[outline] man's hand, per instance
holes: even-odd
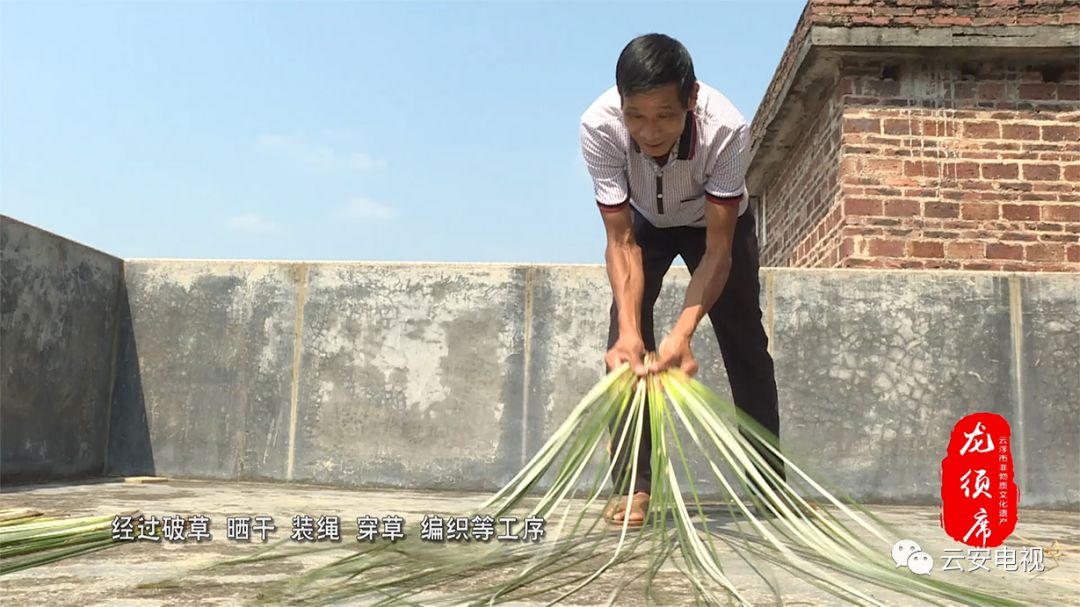
[[[695,375],[699,368],[691,350],[690,338],[673,332],[666,337],[661,343],[657,355],[650,365],[649,372],[657,372],[674,367],[679,369],[689,376]]]
[[[644,351],[644,341],[638,336],[630,335],[625,337],[620,337],[604,357],[609,369],[615,369],[625,362],[629,362],[632,369],[637,376],[645,376],[646,368],[643,361]]]

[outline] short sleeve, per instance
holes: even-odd
[[[598,129],[582,122],[580,131],[581,147],[584,161],[593,182],[596,201],[601,206],[619,206],[626,202],[629,196],[627,177],[626,155],[615,144],[609,135]]]
[[[739,199],[746,193],[745,180],[750,154],[750,130],[747,124],[743,123],[739,128],[731,133],[727,139],[719,148],[711,167],[710,175],[705,187],[707,195],[717,201]]]

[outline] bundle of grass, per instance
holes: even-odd
[[[0,512],[0,575],[60,561],[107,548],[117,543],[112,538],[112,516],[64,518],[46,518],[40,512],[19,509]]]
[[[658,576],[674,567],[688,579],[698,604],[757,604],[725,574],[721,553],[738,558],[758,574],[777,604],[783,603],[782,589],[771,581],[764,564],[784,570],[848,603],[882,605],[866,586],[888,589],[931,604],[943,601],[974,605],[1017,605],[1021,603],[897,569],[887,555],[900,534],[851,501],[841,501],[773,446],[777,441],[731,404],[676,370],[638,378],[624,365],[596,384],[526,466],[502,489],[469,514],[493,514],[493,518],[520,511],[553,523],[540,543],[444,545],[412,541],[325,548],[275,545],[254,556],[230,562],[234,565],[278,559],[325,550],[347,550],[351,553],[279,585],[261,598],[276,603],[327,604],[346,599],[374,605],[493,604],[526,601],[556,604],[578,593],[602,576],[627,576],[606,599],[615,605],[629,586],[645,594],[646,603],[673,604]],[[596,466],[597,456],[604,450],[613,420],[623,420],[612,460],[618,459],[622,445],[631,445],[630,462],[636,462],[647,410],[652,440],[652,494],[643,526],[635,530],[626,516],[616,527],[596,508],[617,499],[630,506],[630,491],[639,472],[632,463],[615,489],[607,482],[615,465]],[[723,492],[734,530],[711,521],[689,468],[688,447],[693,445]],[[550,487],[537,498],[539,482],[550,474]],[[784,463],[785,479],[766,458]],[[591,484],[582,481],[593,468]],[[682,486],[679,470],[689,481]]]

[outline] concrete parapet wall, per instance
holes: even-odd
[[[148,437],[143,459],[111,455],[110,470],[218,478],[264,478],[348,485],[481,490],[496,489],[524,464],[602,374],[610,292],[602,267],[420,264],[224,262],[132,260],[127,263],[133,338],[138,347],[139,396],[122,389],[114,409],[135,420],[145,410],[145,427],[113,434],[143,433]],[[990,410],[1006,416],[1013,428],[1022,501],[1027,506],[1074,506],[1080,502],[1077,476],[1080,408],[1080,276],[944,272],[763,269],[762,309],[777,367],[784,446],[793,457],[856,498],[889,502],[933,502],[938,498],[940,462],[954,423],[967,413]],[[694,337],[702,381],[729,398],[722,360],[707,324]],[[685,268],[672,268],[657,307],[658,328],[672,326],[688,279]]]
[[[500,487],[531,457],[602,374],[611,290],[600,266],[161,260],[120,260],[3,217],[2,380],[3,481],[9,482],[107,474],[154,474],[200,478],[297,481],[349,486],[491,490]],[[916,271],[765,269],[761,272],[763,320],[777,365],[783,445],[790,455],[835,488],[864,501],[930,503],[938,499],[940,462],[955,421],[972,411],[997,411],[1011,422],[1022,505],[1076,508],[1080,500],[1080,276]],[[693,340],[703,382],[730,399],[723,365],[707,318]],[[660,331],[674,324],[689,277],[684,267],[671,269],[655,312]],[[697,458],[691,468],[705,493],[718,490]]]
[[[0,483],[72,478],[103,474],[105,464],[114,345],[122,283],[122,260],[5,216],[0,216]]]

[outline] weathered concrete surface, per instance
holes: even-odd
[[[1020,375],[1017,419],[1021,422],[1024,439],[1023,450],[1017,457],[1023,468],[1022,503],[1066,506],[1080,504],[1080,383],[1080,281],[1074,276],[1032,276],[1013,278],[1013,303],[1022,317],[1016,372]]]
[[[117,426],[117,439],[110,444],[109,474],[149,473],[210,478],[285,479],[289,449],[290,412],[298,275],[303,266],[290,264],[247,264],[227,262],[135,262],[126,265],[127,300],[130,308],[130,333],[123,334],[120,367],[125,373],[119,381],[113,421]]]
[[[523,317],[526,269],[505,266],[401,265],[359,264],[311,264],[303,308],[295,462],[291,479],[353,485],[471,489],[490,489],[507,481],[523,464]]]
[[[0,417],[0,476],[4,482],[69,478],[101,474],[105,463],[117,307],[122,277],[122,260],[5,216],[0,216]]]
[[[108,468],[115,473],[156,473],[217,478],[266,478],[371,487],[497,489],[537,451],[602,373],[611,293],[602,267],[555,266],[147,261],[129,262],[130,339],[121,339],[113,433],[118,436]],[[1080,429],[1068,406],[1076,403],[1076,331],[1063,319],[1076,304],[1079,276],[1056,276],[1038,289],[1003,273],[763,270],[761,307],[777,365],[783,445],[817,477],[863,501],[934,503],[939,498],[938,472],[952,426],[974,410],[999,412],[1012,423],[1018,458],[1041,444],[1075,446]],[[1067,458],[1017,468],[1023,504],[1076,507],[1080,485]],[[699,378],[727,398],[730,390],[708,318],[695,335],[693,347],[702,368]],[[684,267],[673,267],[656,308],[657,340],[674,323],[689,277]],[[698,457],[691,467],[702,493],[717,494],[719,489]],[[1050,399],[1045,407],[1030,405],[1032,398]],[[1027,335],[1015,349],[1014,335]]]
[[[1019,424],[1011,388],[1009,292],[1007,277],[991,274],[898,273],[773,270],[773,350],[780,394],[783,444],[793,456],[860,499],[874,501],[935,502],[940,493],[940,466],[955,422],[971,412],[986,411],[1002,414],[1015,429]],[[1063,427],[1060,431],[1076,433],[1076,425]]]
[[[346,552],[335,552],[231,569],[195,572],[196,568],[251,554],[264,546],[259,542],[243,543],[225,539],[226,516],[272,515],[277,528],[271,539],[288,538],[293,515],[340,516],[343,547],[355,543],[356,516],[402,515],[410,531],[426,514],[443,516],[475,510],[487,496],[482,494],[363,490],[351,491],[310,486],[232,482],[171,481],[163,484],[141,485],[114,483],[8,488],[0,496],[0,508],[29,507],[66,516],[109,515],[137,509],[150,516],[203,514],[209,517],[212,539],[204,542],[127,544],[67,561],[0,577],[0,589],[6,604],[68,606],[138,605],[148,607],[171,605],[240,604],[265,591],[271,583],[294,576]],[[1034,605],[1079,605],[1080,598],[1080,513],[1021,509],[1016,532],[1005,544],[1019,552],[1028,547],[1044,548],[1046,572],[1039,574],[1008,571],[989,562],[990,572],[944,572],[946,549],[959,548],[941,529],[935,508],[883,506],[871,510],[909,539],[915,539],[935,560],[934,577],[985,591],[990,587]],[[614,588],[630,584],[619,600],[619,605],[645,605],[640,587],[633,580],[641,577],[646,563],[639,561],[621,565],[560,605],[604,605]],[[776,604],[759,577],[723,543],[718,544],[727,577],[756,605]],[[835,598],[784,571],[768,565],[764,566],[788,605],[836,605]],[[665,605],[694,605],[687,580],[667,564],[658,577]],[[897,594],[868,589],[888,606],[925,604]],[[183,589],[137,588],[140,584],[178,577],[191,584]],[[715,519],[721,531],[734,532],[734,519]],[[546,603],[521,601],[513,604],[523,607]],[[968,570],[973,566],[962,558],[958,564]],[[866,589],[860,582],[849,580],[854,587]],[[888,554],[889,546],[882,544],[882,555]],[[365,604],[358,600],[336,604]],[[579,566],[573,572],[590,571]]]
[[[611,293],[603,267],[426,264],[237,262],[133,260],[126,262],[126,281],[120,285],[120,261],[11,220],[3,220],[3,473],[5,481],[106,472],[230,479],[278,479],[354,486],[494,490],[502,485],[533,455],[602,374]],[[939,498],[938,472],[951,429],[962,416],[975,411],[999,412],[1012,424],[1022,504],[1075,508],[1080,502],[1080,330],[1080,275],[1029,276],[995,273],[764,269],[761,303],[777,366],[783,447],[816,477],[862,501],[934,503]],[[728,398],[728,382],[708,318],[693,339],[702,381]],[[662,338],[680,311],[688,273],[673,266],[656,307],[657,340]],[[719,489],[699,458],[690,466],[701,493],[716,495]]]

